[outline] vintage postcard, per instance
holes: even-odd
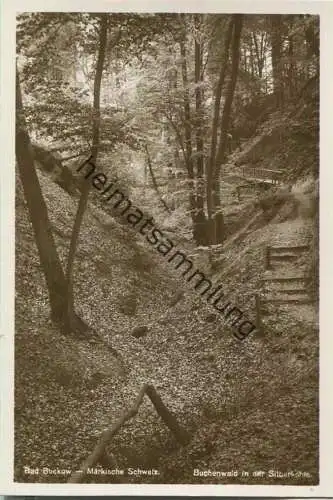
[[[330,211],[329,125],[332,107],[328,32],[333,18],[329,3],[304,2],[212,3],[206,5],[76,1],[48,2],[32,1],[3,2],[1,11],[2,181],[2,333],[2,445],[1,492],[8,494],[129,494],[297,496],[333,496],[329,437],[331,373],[328,356],[330,334],[329,307],[330,280],[328,223]]]

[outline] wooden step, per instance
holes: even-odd
[[[298,259],[299,257],[299,255],[290,253],[285,253],[277,254],[275,255],[271,253],[270,256],[270,261],[274,260],[277,261],[285,260],[286,261],[293,261]]]
[[[294,294],[304,294],[308,293],[308,290],[306,288],[302,287],[303,288],[285,288],[287,289],[281,288],[277,288],[263,289],[263,293],[274,293],[291,295]]]
[[[308,294],[308,290],[304,288],[292,289],[293,288],[283,289],[283,288],[278,291],[282,294],[292,295],[293,294]]]
[[[302,251],[309,250],[310,246],[308,245],[299,245],[297,246],[271,246],[269,247],[271,252],[298,251]]]
[[[272,296],[264,297],[260,300],[263,304],[272,303],[289,304],[290,303],[299,304],[303,304],[312,303],[313,301],[311,298],[304,294],[304,295],[286,297],[280,296],[276,296],[270,297]]]
[[[274,276],[263,276],[265,277],[261,278],[261,281],[278,281],[282,282],[295,281],[308,281],[309,279],[310,278],[303,275],[297,276],[282,277],[280,276],[276,276],[272,275]]]

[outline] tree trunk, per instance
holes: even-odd
[[[246,48],[245,49],[241,49],[241,64],[244,72],[247,73],[248,69],[247,61],[247,57]]]
[[[37,247],[41,264],[46,280],[50,303],[51,311],[51,317],[54,322],[62,327],[67,323],[67,308],[66,303],[67,289],[66,280],[56,248],[48,215],[47,207],[44,200],[36,171],[34,165],[34,157],[24,115],[21,91],[18,72],[17,69],[16,77],[16,157],[21,180],[34,233]]]
[[[292,36],[289,35],[288,44],[288,60],[289,58],[288,65],[288,99],[292,99],[295,93],[295,88],[296,84],[295,77],[295,67],[293,57],[294,59],[294,49],[293,40]]]
[[[100,127],[100,93],[103,68],[105,57],[105,52],[107,37],[107,29],[108,19],[106,14],[101,14],[100,23],[99,42],[98,55],[95,75],[94,86],[93,113],[92,140],[91,156],[88,160],[95,164],[97,159],[99,143]],[[66,279],[68,287],[68,319],[69,317],[68,331],[72,330],[73,326],[71,322],[74,305],[73,280],[73,270],[75,257],[79,236],[81,226],[88,199],[90,184],[88,179],[84,184],[78,207],[72,233],[68,257],[66,275]]]
[[[252,36],[250,39],[250,52],[249,57],[250,61],[251,75],[252,77],[256,77],[257,76],[256,73],[255,59],[254,52],[254,44]]]
[[[220,140],[213,171],[213,200],[215,219],[215,243],[222,243],[224,239],[224,219],[221,205],[220,188],[220,177],[221,165],[225,160],[225,156],[227,144],[227,135],[231,113],[232,104],[237,80],[240,56],[240,41],[243,22],[243,14],[236,14],[233,16],[234,20],[234,25],[232,49],[232,64],[230,81],[226,92],[226,96],[221,123],[220,131]]]
[[[282,22],[282,16],[279,14],[274,14],[270,16],[271,24],[271,34],[272,56],[272,64],[273,78],[274,90],[276,101],[276,106],[281,107],[283,103],[283,96],[282,75],[281,60],[282,40],[281,36]]]
[[[260,79],[262,79],[264,66],[265,60],[266,47],[267,39],[267,34],[268,33],[264,32],[261,34],[260,49],[260,58],[258,63],[259,65],[259,75]]]
[[[181,56],[181,61],[183,90],[184,94],[183,100],[184,104],[184,120],[185,142],[186,159],[185,159],[189,182],[189,199],[190,211],[192,220],[193,234],[194,239],[196,240],[196,227],[197,205],[197,200],[195,195],[194,178],[194,169],[192,151],[192,125],[191,121],[190,98],[187,66],[186,53],[186,36],[184,32],[183,38],[179,41]]]
[[[213,118],[211,148],[209,162],[207,166],[206,181],[207,197],[208,226],[207,231],[209,235],[209,241],[212,245],[215,240],[215,229],[213,217],[213,192],[216,186],[214,186],[213,177],[215,164],[217,143],[218,129],[222,91],[227,70],[229,55],[229,51],[232,35],[234,21],[233,17],[229,23],[224,42],[224,53],[223,51],[224,58],[221,66],[219,78],[216,88],[215,93],[214,114]]]
[[[252,32],[252,37],[254,45],[256,57],[256,65],[258,72],[258,76],[260,80],[262,79],[264,60],[264,40],[265,34],[263,33],[261,34],[260,39],[260,47],[258,40],[256,32]]]
[[[203,109],[203,52],[202,45],[196,37],[195,42],[195,105],[196,109],[195,118],[196,140],[196,203],[197,207],[193,231],[196,242],[204,245],[207,243],[206,234],[206,219],[204,209],[204,196],[205,192],[204,177],[204,165],[203,120],[204,116]],[[197,32],[199,32],[200,26],[200,15],[195,15],[194,19]]]
[[[320,20],[317,16],[306,28],[304,33],[308,51],[308,56],[310,57],[313,55],[319,57],[319,46],[320,42],[319,37],[319,29],[317,30],[315,29],[316,25],[319,21]]]
[[[184,93],[184,118],[185,144],[186,156],[187,168],[189,172],[189,177],[193,179],[193,169],[192,146],[191,118],[190,103],[189,86],[187,70],[186,49],[185,45],[186,41],[185,36],[180,42],[180,47],[182,62],[182,77]]]

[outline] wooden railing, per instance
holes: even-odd
[[[270,182],[272,184],[277,184],[281,183],[283,172],[280,170],[274,170],[263,168],[252,166],[243,166],[241,169],[242,176],[245,178],[250,178],[256,180],[262,180]]]

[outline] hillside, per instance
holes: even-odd
[[[186,289],[184,281],[167,267],[156,251],[144,244],[143,239],[103,211],[99,205],[91,202],[85,217],[75,267],[75,291],[77,312],[116,350],[116,354],[103,346],[62,336],[50,322],[47,294],[19,181],[16,202],[16,387],[15,429],[16,437],[15,477],[17,481],[65,482],[65,477],[23,475],[23,465],[41,463],[50,468],[74,470],[93,448],[101,432],[112,424],[134,401],[143,383],[152,384],[180,423],[191,433],[192,439],[185,449],[178,445],[149,402],[145,400],[137,415],[113,438],[110,449],[119,467],[158,468],[159,476],[134,478],[143,482],[193,482],[193,470],[249,471],[250,477],[219,478],[219,482],[256,483],[258,479],[250,475],[257,470],[301,471],[297,475],[283,479],[284,484],[313,484],[317,483],[318,399],[318,323],[315,300],[305,304],[269,304],[263,319],[263,333],[251,335],[243,342],[236,341],[231,332],[193,290]],[[223,247],[215,249],[214,278],[224,283],[235,303],[255,317],[254,295],[261,292],[262,278],[273,273],[264,269],[264,250],[267,245],[304,245],[313,241],[316,200],[314,184],[301,178],[287,194],[281,188],[260,198],[253,195],[237,205],[230,236]],[[61,259],[65,262],[77,201],[55,183],[47,173],[40,171],[39,176]],[[180,239],[184,249],[204,271],[209,271],[210,248],[195,249],[191,243]],[[307,270],[311,263],[308,257],[278,264],[278,274],[285,276]],[[133,336],[133,328],[147,326],[148,333],[139,339]],[[279,479],[267,475],[260,480],[265,484],[279,484]],[[113,482],[120,478],[94,477],[94,481]],[[195,482],[216,482],[215,478],[196,477]],[[185,295],[177,295],[182,288]]]

